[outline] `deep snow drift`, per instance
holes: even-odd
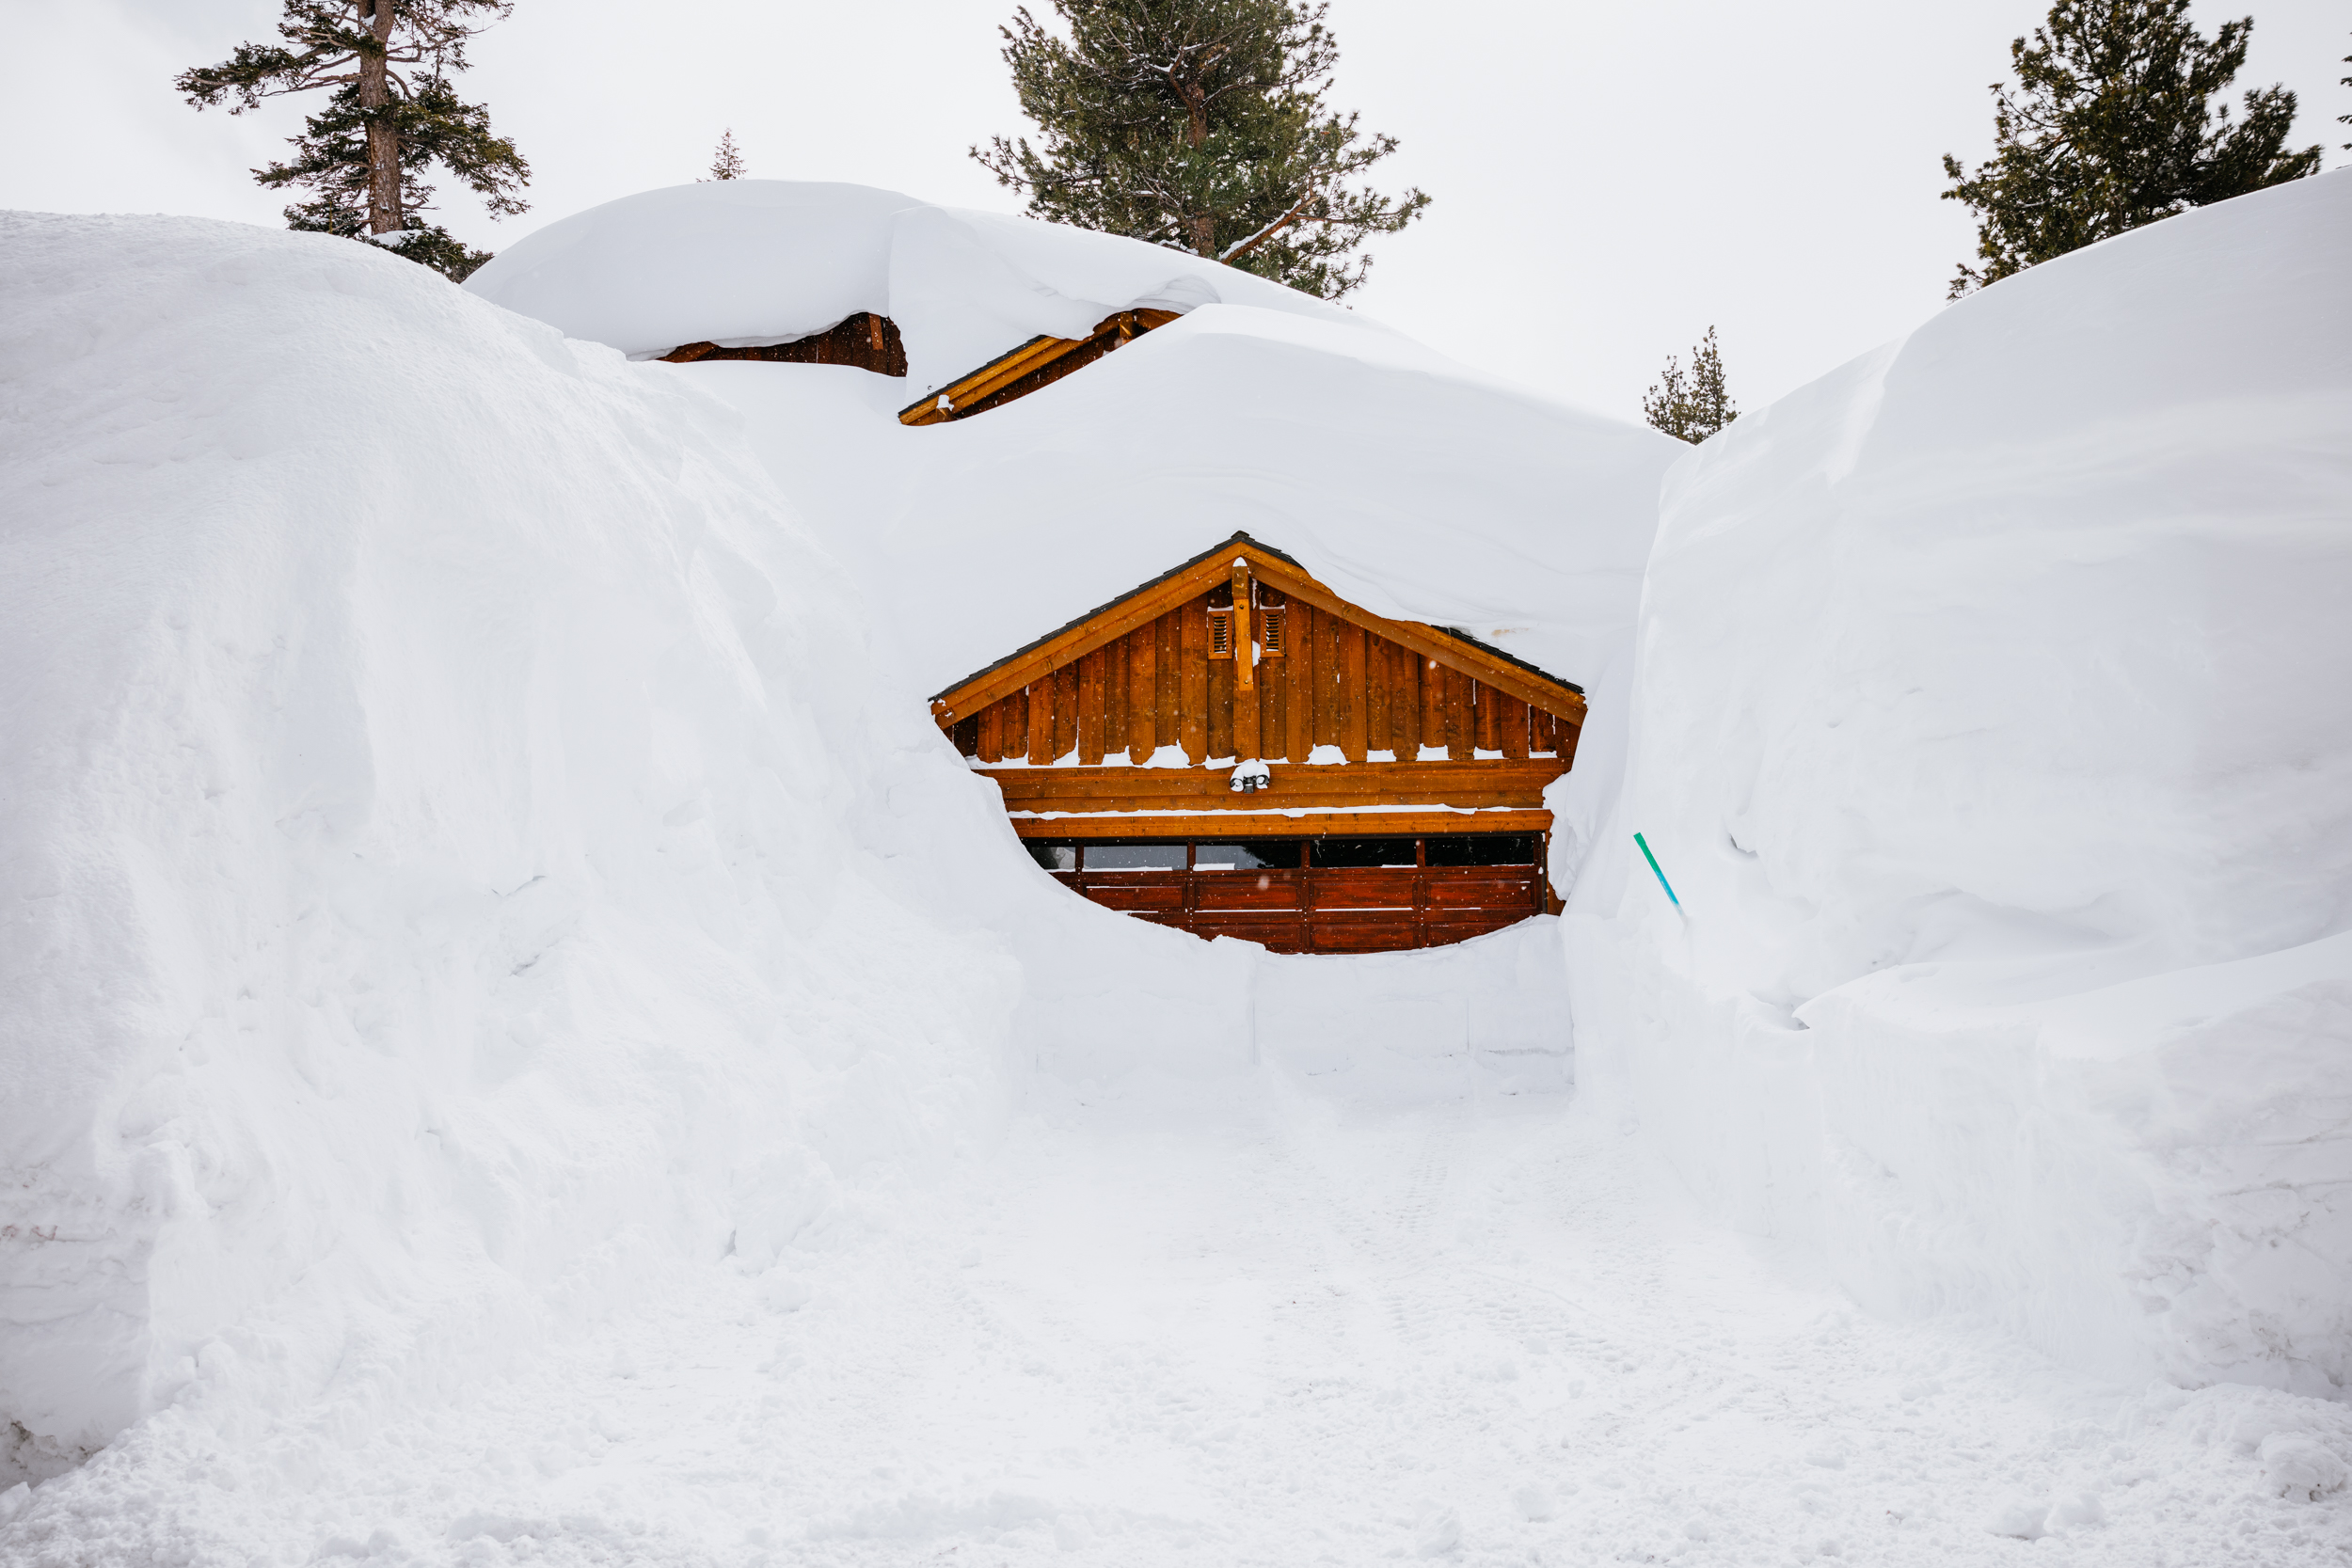
[[[1441,356],[1364,317],[1219,265],[1152,245],[985,213],[938,208],[863,187],[740,180],[650,192],[594,208],[520,241],[468,281],[469,291],[579,336],[641,355],[695,341],[770,342],[822,329],[861,309],[899,325],[911,369],[903,380],[844,368],[719,361],[655,369],[738,404],[745,434],[815,528],[893,618],[890,641],[924,697],[1242,529],[1299,558],[1334,588],[1378,612],[1463,626],[1575,682],[1595,680],[1629,638],[1662,473],[1686,448],[1650,429],[1576,409]],[[1154,302],[1187,313],[1073,378],[977,419],[914,429],[897,423],[897,409],[1041,333],[1081,336],[1113,311]]]
[[[846,1206],[802,1236],[769,1275],[692,1266],[596,1325],[554,1337],[487,1377],[376,1422],[333,1406],[222,1434],[172,1417],[146,1423],[85,1469],[48,1484],[0,1544],[0,1560],[35,1564],[134,1562],[892,1568],[970,1562],[1098,1568],[1286,1568],[1415,1560],[1499,1568],[1666,1562],[1699,1568],[1826,1561],[1890,1568],[2297,1568],[2338,1563],[2352,1536],[2352,1497],[2310,1495],[2332,1453],[2352,1449],[2352,1409],[2249,1387],[2115,1389],[2058,1374],[2013,1341],[1950,1323],[1886,1324],[1825,1289],[1789,1290],[1746,1247],[1646,1185],[1637,1141],[1548,1097],[1345,1118],[1260,1084],[1234,1111],[1205,1119],[1158,1097],[1119,1107],[1050,1102],[916,1203]]]
[[[1586,688],[1595,704],[1575,772],[1555,788],[1554,879],[1565,889],[1616,783],[1631,634],[1661,475],[1688,449],[1653,430],[1573,407],[1435,354],[1368,318],[1165,248],[993,214],[933,207],[863,187],[743,180],[648,192],[577,214],[518,243],[468,282],[470,292],[640,356],[691,341],[768,342],[823,328],[860,309],[890,316],[901,328],[911,370],[903,380],[846,368],[723,362],[651,367],[739,406],[743,436],[892,627],[882,650],[910,696],[921,699],[1241,530],[1288,552],[1349,599],[1386,614],[1457,626]],[[1041,333],[1082,334],[1114,310],[1155,302],[1186,313],[1074,377],[972,420],[908,429],[893,416],[923,393]],[[1520,1049],[1531,1037],[1516,1029],[1472,1037]],[[1384,1032],[1376,1003],[1350,1029]]]
[[[2031,269],[1727,430],[1674,470],[1646,579],[1624,811],[1570,907],[1582,1053],[1734,1222],[1820,1243],[1840,1281],[1875,1310],[1991,1312],[2075,1362],[2120,1375],[2244,1380],[2342,1398],[2352,1381],[2352,714],[2342,689],[2352,659],[2352,176],[2335,173],[2193,213]],[[1643,831],[1683,902],[1677,912],[1629,847]]]
[[[1396,955],[1330,970],[1139,925],[1062,894],[1021,852],[997,804],[927,719],[931,599],[862,594],[750,455],[740,420],[679,367],[631,365],[356,246],[193,221],[12,218],[8,230],[7,561],[0,580],[8,811],[0,850],[15,913],[0,933],[0,1044],[15,1090],[0,1113],[0,1416],[20,1433],[7,1462],[43,1475],[166,1404],[271,1409],[423,1398],[567,1313],[596,1316],[665,1259],[759,1267],[844,1195],[922,1181],[1035,1067],[1084,1083],[1233,1072],[1273,1059],[1356,1098],[1565,1085],[1566,1004],[1547,920],[1445,954]],[[1129,584],[1167,564],[1144,532],[1073,563],[1063,585]],[[1621,503],[1614,549],[1620,631],[1646,517]],[[980,559],[957,557],[954,527],[916,578],[933,601]],[[1605,433],[1654,479],[1660,443]],[[915,433],[850,401],[884,437]]]
[[[0,1460],[44,1485],[0,1492],[0,1560],[835,1562],[1775,1561],[2118,1563],[2339,1561],[2352,1537],[2346,1408],[2278,1389],[2336,1389],[2344,1360],[2344,991],[2343,635],[2346,428],[2342,176],[2171,222],[2004,284],[1681,461],[1645,588],[1664,438],[1496,383],[1361,320],[1141,247],[843,187],[709,186],[616,202],[516,245],[470,293],[346,242],[180,220],[8,218],[0,230]],[[922,708],[929,691],[1243,526],[1372,608],[1464,626],[1591,688],[1597,718],[1558,799],[1577,912],[1436,953],[1285,959],[1133,923],[1052,887]],[[1152,297],[1187,316],[1015,405],[944,428],[897,425],[911,385],[838,367],[628,364],[681,340],[772,340],[876,309],[900,322],[919,381]],[[1693,1227],[1651,1150],[1759,1244]],[[1599,1094],[1557,1095],[1569,1003]],[[1677,879],[1687,924],[1626,850],[1639,827]]]
[[[725,411],[669,379],[469,298],[416,267],[341,243],[192,221],[14,218],[6,230],[5,565],[0,567],[6,926],[0,926],[0,1417],[19,1433],[6,1461],[40,1475],[189,1390],[257,1404],[423,1397],[568,1312],[600,1313],[666,1259],[764,1259],[853,1184],[918,1179],[961,1139],[984,1132],[1013,1070],[1100,1033],[1089,998],[1132,1009],[1123,1047],[1174,1072],[1251,1059],[1248,955],[1107,915],[1045,882],[921,707],[881,681],[876,623],[729,432]]]
[[[6,228],[4,696],[0,1051],[8,1064],[0,1224],[0,1414],[33,1437],[37,1471],[199,1385],[261,1401],[416,1397],[572,1307],[594,1311],[653,1264],[766,1244],[823,1206],[836,1163],[912,1162],[966,1132],[1002,1085],[997,1053],[1018,987],[999,940],[906,906],[847,828],[898,812],[954,820],[970,795],[918,721],[869,699],[849,594],[739,452],[713,443],[689,397],[358,246],[192,221],[11,218]],[[936,884],[987,864],[984,840],[939,847]]]

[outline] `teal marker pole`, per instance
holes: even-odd
[[[1637,832],[1633,836],[1649,865],[1670,900],[1679,909],[1679,901],[1641,832]]]

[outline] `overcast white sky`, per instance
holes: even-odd
[[[1462,359],[1631,419],[1664,357],[1717,325],[1735,398],[1756,408],[1932,314],[1973,234],[1965,211],[1938,199],[1941,151],[1977,160],[1990,149],[1989,83],[2006,72],[2008,41],[2042,18],[2048,0],[1334,0],[1331,19],[1343,48],[1334,101],[1404,142],[1380,182],[1421,184],[1438,198],[1422,224],[1385,241],[1358,307]],[[732,125],[755,176],[866,182],[946,204],[1012,209],[1019,202],[963,156],[969,142],[1021,127],[995,34],[1014,0],[520,0],[514,18],[482,39],[464,92],[485,103],[535,166],[532,214],[493,224],[461,193],[445,192],[445,222],[493,249],[535,226],[607,199],[704,173],[722,127]],[[186,213],[277,226],[284,198],[253,186],[246,170],[274,157],[303,112],[298,99],[241,119],[187,109],[168,87],[174,72],[269,35],[278,0],[0,0],[0,207]],[[2325,142],[2330,168],[2344,165],[2352,9],[2340,0],[2199,1],[2203,26],[2251,9],[2258,24],[2243,87],[2283,81],[2302,97],[2296,143]]]

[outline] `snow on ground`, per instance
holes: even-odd
[[[369,1429],[332,1407],[229,1435],[176,1411],[43,1493],[5,1542],[8,1560],[535,1564],[1359,1564],[1404,1558],[1476,1564],[1670,1562],[1727,1568],[1825,1560],[1927,1568],[2017,1562],[2173,1568],[2339,1562],[2352,1547],[2352,1496],[2281,1496],[2314,1446],[2352,1443],[2352,1412],[2253,1388],[2120,1390],[2069,1375],[1977,1324],[1883,1324],[1688,1212],[1625,1130],[1547,1097],[1367,1114],[1300,1096],[1271,1076],[1248,1083],[1231,1113],[1152,1097],[1041,1105],[925,1201],[846,1207],[787,1250],[780,1273],[694,1266],[606,1324],[521,1356],[512,1371]]]
[[[1570,907],[1583,1077],[1628,1101],[1731,1222],[1821,1243],[1840,1282],[1876,1311],[1992,1313],[2071,1361],[2122,1377],[2232,1378],[2342,1399],[2352,1390],[2352,722],[2341,682],[2352,660],[2352,175],[2334,173],[2195,212],[2035,267],[1730,428],[1671,474],[1645,592],[1625,807]],[[1682,901],[1672,906],[1629,841],[1643,831]]]
[[[412,265],[339,242],[195,221],[10,217],[5,230],[0,596],[0,1466],[44,1476],[198,1386],[269,1410],[313,1398],[396,1402],[628,1292],[672,1261],[772,1246],[874,1169],[906,1176],[977,1132],[1084,998],[1112,995],[1134,1012],[1122,1037],[1167,1070],[1248,1053],[1248,951],[1208,946],[1072,900],[1041,876],[919,704],[882,684],[855,588],[799,525],[714,404],[669,379],[473,299]]]
[[[345,242],[179,220],[10,218],[0,231],[0,1561],[691,1563],[1581,1561],[2295,1564],[2352,1559],[2352,1416],[2285,1389],[2340,1391],[2343,1135],[2342,705],[2298,694],[2344,657],[2343,603],[2343,176],[2171,222],[2001,285],[1676,467],[1626,696],[1664,438],[1495,383],[1360,320],[1133,246],[834,186],[651,192],[523,241],[470,293]],[[1288,959],[1135,924],[1054,889],[922,710],[930,691],[1243,527],[1375,609],[1466,626],[1593,689],[1597,719],[1557,803],[1591,862],[1566,924],[1540,920],[1444,953]],[[1190,311],[1107,361],[981,420],[906,431],[901,383],[834,367],[628,364],[675,340],[782,337],[882,308],[937,375],[1150,296]],[[1692,909],[1676,918],[1622,840],[1647,826]],[[2026,360],[1957,428],[1934,390]]]

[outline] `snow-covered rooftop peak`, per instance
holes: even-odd
[[[468,281],[471,293],[564,331],[646,358],[690,341],[777,342],[818,332],[861,310],[885,315],[898,325],[909,356],[911,396],[937,387],[1039,334],[1079,338],[1114,311],[1140,305],[1184,310],[1209,303],[1241,304],[1371,327],[1363,319],[1313,297],[1200,257],[1136,241],[1005,214],[940,208],[896,192],[850,184],[746,180],[698,183],[638,193],[561,220],[518,241]]]

